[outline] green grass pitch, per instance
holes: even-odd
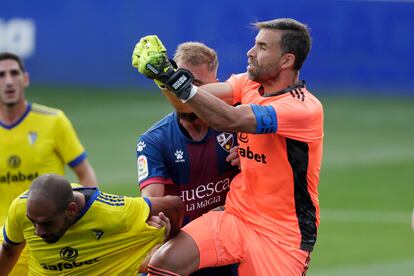
[[[325,137],[324,158],[319,189],[320,194],[321,220],[317,244],[313,253],[309,275],[314,276],[341,275],[414,275],[414,233],[410,228],[411,211],[414,207],[414,98],[340,97],[321,97],[325,110]],[[73,123],[89,155],[90,160],[96,171],[101,187],[104,191],[129,195],[139,195],[136,180],[135,147],[138,136],[159,119],[172,110],[160,94],[116,89],[111,90],[55,88],[36,87],[27,90],[27,97],[31,101],[63,109]],[[68,172],[69,178],[74,181],[74,175]]]

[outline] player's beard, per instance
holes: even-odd
[[[56,233],[51,235],[46,239],[41,238],[45,241],[45,242],[50,244],[55,243],[63,236],[71,224],[68,218],[65,217],[65,221],[64,224],[60,230]]]
[[[281,65],[280,67],[279,62],[282,57],[280,57],[277,61],[277,62],[263,66],[258,64],[256,60],[252,60],[250,63],[250,66],[247,72],[250,80],[263,84],[263,83],[274,82],[278,80],[280,76],[280,74],[282,70]]]

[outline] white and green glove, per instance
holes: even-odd
[[[194,78],[190,71],[183,69],[174,69],[174,67],[169,60],[166,51],[166,49],[162,43],[156,35],[150,35],[142,38],[140,40],[135,46],[132,57],[132,66],[138,69],[140,73],[155,81],[160,88],[164,85],[180,99],[185,102],[192,98],[197,93],[197,88],[191,84]]]

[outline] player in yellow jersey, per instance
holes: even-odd
[[[87,186],[96,186],[97,182],[94,171],[87,159],[85,150],[81,144],[73,127],[64,113],[60,110],[28,102],[25,97],[25,90],[29,84],[29,77],[20,58],[13,53],[0,53],[0,178],[0,229],[3,224],[9,207],[14,198],[15,198],[28,188],[32,181],[38,176],[45,173],[55,173],[63,175],[66,163],[73,169],[77,176],[80,184]],[[17,265],[13,275],[25,275],[24,266],[17,272]],[[21,261],[24,265],[24,253]],[[0,233],[0,242],[3,237]]]
[[[0,250],[0,275],[6,275],[13,265],[25,243],[30,252],[29,259],[29,275],[136,275],[140,268],[142,262],[151,250],[165,239],[174,235],[178,232],[183,220],[184,208],[182,201],[178,196],[170,196],[154,198],[133,198],[104,193],[95,187],[83,187],[79,185],[71,184],[63,177],[55,174],[47,174],[39,177],[34,181],[29,191],[14,200],[9,210],[4,229],[5,240]],[[164,236],[164,227],[160,228],[147,225],[152,216],[164,217],[160,213],[165,214],[164,219],[169,222],[168,237]]]

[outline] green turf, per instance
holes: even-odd
[[[413,145],[414,131],[414,99],[410,98],[393,99],[389,98],[328,98],[323,100],[325,108],[325,136],[324,159],[319,190],[320,194],[321,220],[317,245],[314,252],[310,272],[310,276],[335,275],[414,275],[414,233],[410,228],[411,211],[414,207],[414,149]]]
[[[145,94],[127,90],[107,90],[97,91],[93,89],[68,89],[34,88],[27,91],[29,100],[63,109],[74,125],[88,153],[89,159],[95,169],[98,179],[105,191],[131,195],[137,195],[138,191],[136,183],[136,155],[135,148],[138,137],[149,127],[163,116],[172,110],[159,93]],[[71,180],[77,180],[69,169],[68,174]]]
[[[324,158],[319,189],[322,221],[319,230],[318,240],[312,259],[309,275],[314,276],[337,275],[414,275],[414,233],[410,228],[410,216],[414,203],[414,138],[414,98],[353,98],[323,97],[322,101],[325,108],[325,137]],[[116,193],[134,195],[138,194],[136,182],[135,147],[137,136],[172,109],[159,94],[141,93],[123,90],[69,89],[32,88],[27,91],[30,100],[63,109],[73,122],[94,166],[103,190]],[[69,174],[70,179],[74,180],[73,174]]]

